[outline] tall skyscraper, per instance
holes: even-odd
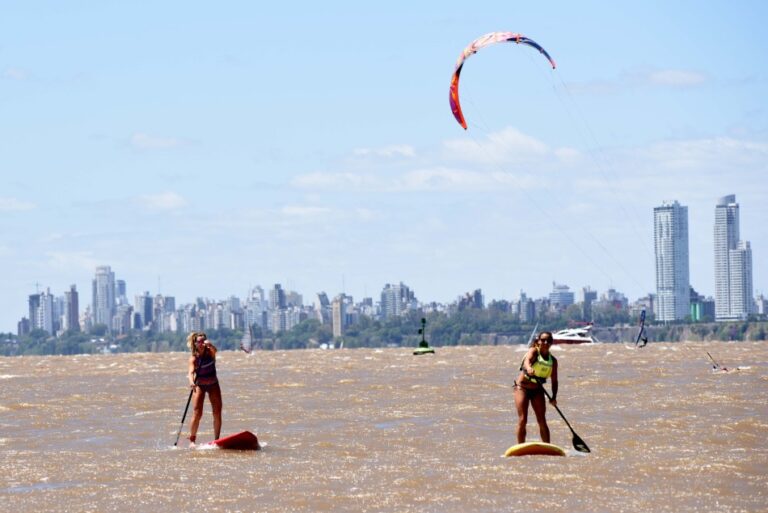
[[[656,317],[658,321],[668,321],[681,320],[690,314],[689,240],[688,235],[688,214],[687,207],[681,205],[676,201],[664,201],[661,206],[654,208],[654,236],[656,283],[657,294]]]
[[[80,315],[79,310],[79,295],[76,289],[76,285],[70,285],[70,290],[65,292],[65,298],[63,320],[63,329],[78,332],[80,331],[80,326],[79,319]]]
[[[154,316],[153,315],[153,300],[148,291],[147,291],[142,295],[136,295],[134,303],[134,311],[139,317],[135,323],[134,328],[141,329],[152,324]]]
[[[269,291],[270,308],[273,310],[285,309],[287,306],[285,291],[282,288],[280,284],[275,284],[273,288]]]
[[[574,303],[574,293],[570,291],[569,287],[566,285],[553,282],[553,289],[549,296],[549,300],[551,305],[559,310],[563,310]]]
[[[341,337],[344,333],[346,325],[346,303],[344,294],[340,294],[332,300],[332,332],[334,337]]]
[[[752,256],[749,242],[740,241],[739,226],[739,205],[736,201],[734,194],[719,198],[715,211],[714,237],[715,275],[715,317],[717,321],[740,320],[745,319],[753,311],[752,288]]]
[[[110,266],[97,266],[96,273],[92,285],[93,298],[92,300],[93,320],[95,324],[103,324],[110,328],[112,324],[112,318],[115,312],[116,304],[116,288],[114,271],[112,272]]]
[[[752,261],[752,253],[749,241],[739,241],[736,248],[730,251],[730,292],[731,314],[741,319],[745,319],[750,313],[756,313],[753,304]]]
[[[415,294],[406,286],[401,281],[398,285],[386,284],[381,293],[381,312],[383,320],[398,316],[407,310],[409,306],[415,299]]]
[[[50,292],[50,290],[47,290],[39,295],[40,301],[34,322],[35,327],[43,330],[52,335],[56,334],[54,318],[54,297]]]

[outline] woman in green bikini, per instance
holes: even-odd
[[[524,358],[520,368],[520,373],[514,385],[514,398],[519,419],[517,429],[517,443],[524,443],[526,439],[526,428],[529,403],[534,410],[539,428],[542,442],[550,443],[550,434],[545,415],[546,405],[543,384],[550,378],[552,391],[550,403],[555,407],[558,388],[558,382],[557,373],[558,363],[555,357],[550,354],[550,347],[553,341],[551,332],[543,331],[538,336]]]

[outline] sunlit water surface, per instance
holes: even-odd
[[[217,364],[224,396],[224,435],[244,430],[256,431],[265,448],[257,452],[186,449],[184,429],[179,450],[172,447],[188,395],[185,375],[188,356],[182,353],[0,358],[0,510],[19,512],[76,511],[204,511],[507,512],[511,511],[584,512],[768,512],[768,343],[653,343],[640,350],[619,343],[554,348],[560,363],[559,407],[593,452],[585,455],[572,450],[572,434],[553,408],[547,408],[553,443],[568,448],[568,457],[501,457],[515,439],[512,381],[525,349],[521,346],[437,348],[436,355],[413,356],[409,349],[318,350],[253,353],[222,352]],[[748,367],[737,372],[713,373],[707,350],[725,367]],[[207,403],[199,439],[212,439],[210,407]],[[529,440],[538,439],[538,430],[532,418],[528,425]]]

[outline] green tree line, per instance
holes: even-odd
[[[401,346],[414,347],[418,345],[422,313],[414,311],[385,321],[362,316],[359,322],[346,328],[342,337],[334,339],[330,327],[314,319],[306,320],[290,330],[276,334],[263,332],[257,327],[252,328],[251,335],[253,348],[266,350],[311,348],[326,344],[342,345],[346,348]],[[187,351],[186,333],[141,331],[135,330],[121,336],[109,337],[105,326],[95,326],[91,333],[65,332],[61,337],[53,337],[43,330],[35,330],[23,337],[0,333],[0,355],[64,355],[109,352],[152,352]],[[495,302],[483,309],[465,309],[448,315],[444,313],[430,313],[426,315],[426,340],[433,346],[471,345],[526,342],[535,325],[519,322],[503,302]],[[647,324],[647,333],[651,341],[768,340],[768,321],[746,321],[722,323],[678,323],[661,325]],[[637,319],[631,319],[627,312],[610,309],[603,312],[593,312],[600,336],[603,342],[634,342]],[[566,327],[581,315],[579,305],[574,305],[562,313],[540,316],[539,329],[559,330]],[[237,350],[240,346],[244,332],[228,329],[206,330],[209,337],[221,350]]]

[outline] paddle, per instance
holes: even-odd
[[[184,412],[182,417],[180,426],[173,446],[177,446],[184,423],[188,410],[194,390],[193,387],[190,391],[189,395]]]
[[[557,405],[553,405],[564,421],[572,433],[573,435],[573,445],[576,450],[580,452],[589,453],[591,452],[589,448],[583,440],[578,436],[569,423]],[[542,385],[542,389],[546,397],[551,401],[551,397],[547,390]]]
[[[174,445],[177,446],[179,439],[184,423],[188,410],[195,387],[191,387],[187,402],[184,411]],[[195,368],[195,379],[194,383],[196,386],[197,378],[197,368]]]

